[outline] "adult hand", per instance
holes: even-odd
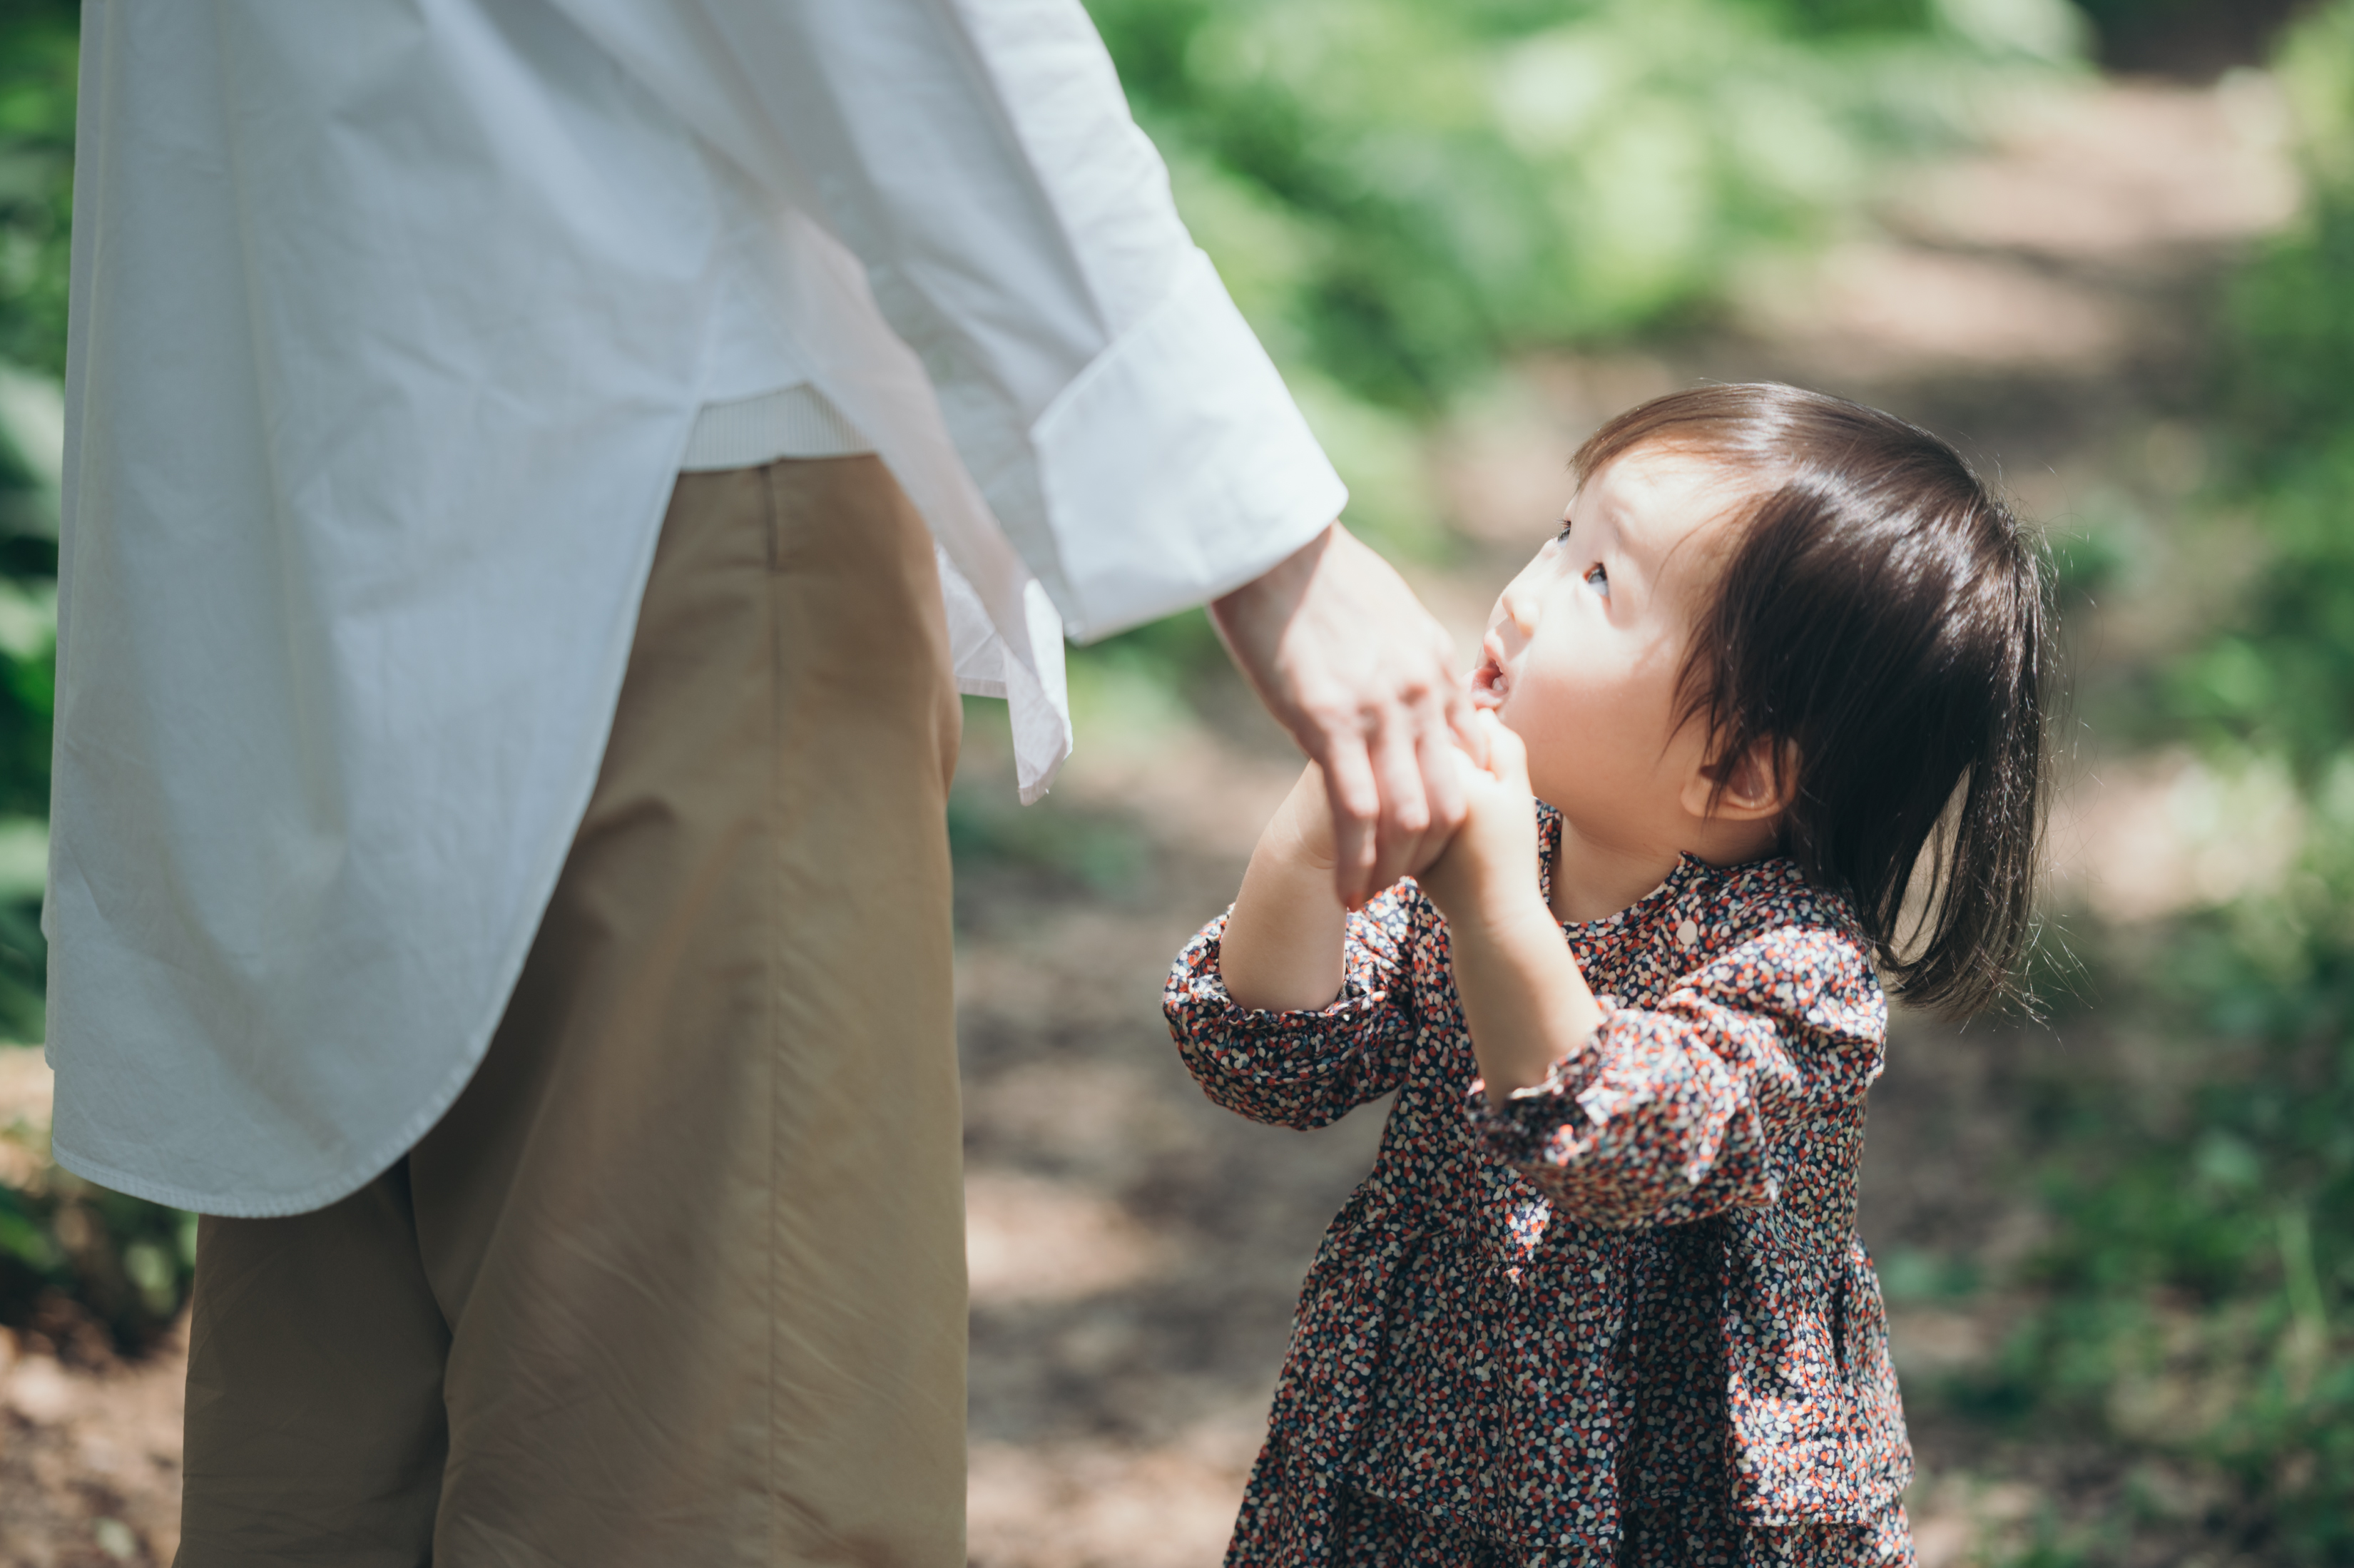
[[[1310,544],[1254,581],[1214,602],[1211,616],[1233,657],[1267,706],[1322,771],[1335,832],[1335,892],[1351,907],[1430,861],[1461,822],[1465,809],[1456,744],[1485,760],[1484,733],[1474,726],[1465,681],[1455,666],[1452,641],[1390,565],[1336,523]]]

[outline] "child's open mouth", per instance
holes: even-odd
[[[1470,697],[1475,707],[1500,708],[1504,705],[1508,694],[1509,677],[1492,652],[1488,652],[1472,675],[1470,684]]]

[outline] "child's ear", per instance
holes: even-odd
[[[1683,808],[1694,817],[1727,821],[1761,821],[1779,816],[1789,805],[1797,787],[1798,760],[1795,746],[1768,737],[1758,737],[1734,756],[1700,763],[1686,780],[1681,796]]]

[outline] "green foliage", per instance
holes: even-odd
[[[1255,324],[1286,366],[1311,367],[1356,395],[1405,409],[1431,409],[1514,345],[1611,338],[1691,319],[1746,262],[1825,236],[1851,208],[1888,154],[1962,133],[1971,122],[1970,94],[2030,62],[2070,59],[2077,46],[2075,15],[2056,0],[1490,0],[1442,6],[1424,0],[1095,0],[1092,6],[1141,119],[1170,159],[1181,207]]]
[[[1617,340],[1703,322],[1744,270],[1816,245],[1850,222],[1893,156],[1971,134],[2001,89],[2074,60],[2082,25],[2062,0],[1088,0],[1136,111],[1168,162],[1180,209],[1276,360],[1350,490],[1349,525],[1392,556],[1439,560],[1448,550],[1425,458],[1422,422],[1479,383],[1514,348]],[[1194,637],[1169,650],[1168,679],[1182,685],[1219,658],[1214,643]]]
[[[43,1025],[40,994],[47,953],[37,926],[46,854],[55,655],[55,543],[67,307],[79,9],[72,0],[0,0],[0,1040],[39,1039]],[[0,1321],[18,1326],[48,1324],[62,1301],[84,1322],[94,1320],[119,1350],[136,1349],[179,1311],[190,1277],[193,1216],[90,1185],[47,1162],[46,1138],[4,1128],[10,1163],[31,1173],[0,1182]]]
[[[51,1166],[22,1187],[0,1181],[0,1323],[67,1332],[92,1319],[115,1351],[133,1352],[143,1348],[174,1319],[185,1300],[194,1274],[195,1216],[88,1184]]]
[[[2050,1295],[1976,1395],[1990,1409],[2070,1411],[2113,1440],[2202,1461],[2236,1484],[2237,1503],[2225,1523],[2251,1545],[2289,1560],[2354,1563],[2354,0],[2333,0],[2287,36],[2278,64],[2303,132],[2312,196],[2301,222],[2253,260],[2236,281],[2225,324],[2221,402],[2229,448],[2216,508],[2251,512],[2269,556],[2238,621],[2168,673],[2158,725],[2200,737],[2226,769],[2269,767],[2296,780],[2305,829],[2302,860],[2286,883],[2187,921],[2156,957],[2126,971],[2148,999],[2154,1037],[2193,1028],[2203,1056],[2185,1092],[2142,1104],[2103,1083],[2080,1086],[2055,1130],[2065,1155],[2047,1167],[2047,1199],[2058,1225],[2033,1277]]]
[[[2241,623],[2171,672],[2171,705],[2219,749],[2285,759],[2303,783],[2314,811],[2308,860],[2327,905],[2354,885],[2354,0],[2334,0],[2287,36],[2278,67],[2301,127],[2310,195],[2300,220],[2238,277],[2231,299],[2223,367],[2229,477],[2226,501],[2251,508],[2269,555]],[[2316,927],[2306,937],[2325,969],[2354,937],[2354,931]]]
[[[2180,16],[2214,5],[2216,0],[2072,0],[2095,27],[2105,32],[2147,25]]]
[[[71,0],[7,0],[0,5],[0,359],[57,378],[63,375],[79,8]]]
[[[6,0],[0,4],[0,1039],[37,1039],[41,1032],[40,984],[46,957],[37,921],[48,800],[54,672],[57,492],[63,418],[57,382],[64,368],[79,8],[71,0]]]

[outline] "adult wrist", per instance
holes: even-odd
[[[1255,576],[1208,600],[1214,620],[1247,611],[1258,600],[1267,597],[1297,602],[1335,535],[1341,532],[1341,525],[1335,518],[1293,550]]]

